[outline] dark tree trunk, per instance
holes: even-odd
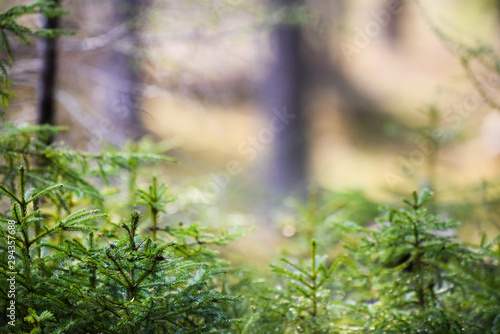
[[[42,61],[42,67],[39,85],[39,90],[38,117],[37,124],[44,124],[55,125],[56,110],[55,109],[55,95],[57,71],[57,38],[50,39],[46,38],[41,40],[39,45]],[[45,20],[44,29],[57,29],[59,24],[59,18],[46,18]],[[46,142],[51,143],[54,138],[49,138]],[[55,4],[59,5],[59,0],[57,0]]]
[[[403,27],[405,7],[409,5],[408,0],[387,0],[384,10],[387,13],[389,13],[390,17],[385,30],[387,39],[391,46],[397,46],[402,38],[402,27]]]
[[[264,87],[264,107],[269,119],[278,118],[277,114],[282,115],[281,125],[274,131],[274,144],[270,159],[270,181],[271,193],[279,198],[289,195],[304,197],[307,189],[307,169],[308,159],[306,137],[306,119],[303,108],[303,98],[304,88],[302,84],[304,77],[303,61],[301,54],[303,39],[301,26],[292,22],[282,22],[275,27],[271,38],[273,54],[272,62]],[[273,0],[272,5],[273,10],[279,9],[291,10],[301,1]],[[286,120],[283,119],[286,114]]]

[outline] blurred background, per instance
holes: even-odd
[[[286,222],[278,226],[271,213],[297,199],[307,200],[318,191],[336,197],[337,209],[356,203],[349,215],[369,224],[376,203],[399,203],[414,190],[429,186],[435,193],[435,210],[464,221],[460,236],[475,243],[485,231],[498,234],[499,196],[500,117],[495,98],[500,90],[500,78],[494,51],[475,57],[472,48],[483,45],[495,51],[499,41],[500,0],[397,1],[393,0],[211,0],[207,1],[173,0],[60,1],[69,14],[55,22],[31,16],[22,23],[34,27],[55,26],[75,32],[52,42],[32,40],[32,46],[15,45],[13,51],[17,60],[11,71],[15,95],[5,117],[16,124],[40,122],[42,112],[51,115],[45,122],[66,126],[68,130],[55,139],[79,150],[92,151],[111,146],[122,148],[131,140],[139,140],[139,147],[170,148],[167,154],[180,160],[178,164],[165,166],[156,173],[180,198],[168,211],[189,220],[193,213],[179,208],[203,207],[203,214],[215,220],[222,219],[215,211],[237,212],[230,219],[245,221],[250,215],[269,231],[245,238],[246,242],[273,245],[276,238],[293,237],[297,230],[286,214],[279,217]],[[28,1],[0,1],[2,10]],[[56,78],[53,90],[49,89],[51,75]],[[44,98],[55,102],[41,107]]]

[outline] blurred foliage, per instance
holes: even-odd
[[[340,193],[313,191],[307,204],[293,203],[287,213],[278,218],[291,242],[279,265],[272,265],[270,276],[260,276],[243,268],[232,268],[211,246],[221,246],[245,233],[230,228],[213,234],[209,229],[216,221],[158,224],[176,196],[154,175],[160,163],[174,161],[151,143],[130,144],[124,151],[110,149],[99,154],[74,151],[60,144],[47,145],[47,139],[63,129],[49,126],[14,125],[2,122],[0,128],[0,278],[8,283],[0,286],[1,331],[5,333],[289,333],[456,333],[479,334],[500,332],[500,238],[484,235],[479,246],[466,245],[456,237],[458,222],[437,216],[438,208],[431,191],[414,192],[403,208],[385,207],[382,215],[372,224],[377,205],[359,192]],[[45,32],[34,32],[14,23],[17,16],[27,14],[61,15],[49,1],[39,1],[31,6],[17,6],[2,15],[5,29],[23,40],[28,34],[50,37]],[[458,204],[465,208],[463,216],[495,221],[496,188],[486,182],[481,188],[483,217],[474,215],[477,204],[471,200]],[[430,137],[438,128],[436,109],[431,109],[429,126],[417,130]],[[471,57],[483,58],[491,53],[484,49],[466,49]],[[140,174],[152,179],[146,189],[136,184]],[[7,35],[1,30],[2,47],[9,49]],[[143,219],[136,209],[142,207],[149,212]],[[123,192],[126,198],[110,199],[117,192]],[[14,300],[15,320],[10,316]],[[0,92],[7,101],[10,94]],[[433,187],[436,176],[428,182]]]
[[[71,31],[56,29],[43,29],[35,30],[16,22],[20,17],[29,15],[40,14],[48,18],[59,17],[67,13],[59,7],[55,1],[51,0],[39,0],[30,5],[23,5],[15,6],[0,14],[0,53],[5,53],[6,57],[2,56],[0,59],[0,96],[2,108],[0,108],[0,116],[3,117],[4,111],[8,106],[9,98],[13,95],[7,90],[11,84],[8,74],[8,68],[11,67],[14,57],[11,47],[11,38],[16,38],[23,43],[29,44],[29,37],[34,36],[46,38],[53,38],[65,34],[72,34]]]
[[[360,239],[357,246],[346,245],[348,253],[337,257],[333,263],[316,253],[316,242],[312,241],[310,258],[306,261],[283,258],[283,266],[271,266],[276,275],[277,285],[271,289],[267,282],[255,283],[261,289],[254,298],[254,312],[248,316],[240,333],[473,333],[497,333],[500,328],[500,293],[499,268],[500,242],[498,236],[486,243],[486,235],[479,247],[471,248],[464,245],[456,238],[455,229],[459,224],[455,221],[442,219],[430,213],[425,206],[432,197],[432,193],[426,190],[419,193],[414,192],[411,200],[405,200],[406,209],[385,208],[385,213],[378,218],[376,226],[369,228],[350,222],[336,224],[339,235],[354,234]]]
[[[368,198],[360,191],[355,191],[337,192],[320,189],[314,189],[309,192],[309,197],[306,203],[302,203],[291,200],[287,201],[287,211],[278,212],[275,219],[282,230],[282,234],[288,238],[288,244],[285,248],[285,252],[290,255],[301,257],[309,258],[308,243],[313,239],[317,241],[318,252],[333,252],[338,249],[334,247],[340,241],[339,237],[335,232],[335,223],[342,221],[352,221],[364,225],[372,223],[373,217],[377,215],[379,205]]]

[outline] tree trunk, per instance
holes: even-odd
[[[405,7],[409,5],[408,1],[400,0],[387,0],[384,10],[386,13],[390,13],[390,17],[385,30],[386,37],[390,45],[394,47],[398,45],[402,38],[403,17],[405,11]]]
[[[38,124],[44,124],[55,125],[56,110],[55,109],[55,95],[57,71],[57,38],[47,39],[49,38],[45,38],[40,41],[39,47],[42,60],[42,67],[39,84],[38,99]],[[59,24],[59,18],[45,18],[44,29],[57,29]],[[53,138],[49,138],[47,141],[48,145],[52,142]],[[55,4],[59,5],[59,0],[57,0]]]
[[[105,94],[103,102],[105,110],[105,118],[108,123],[107,132],[103,134],[103,139],[119,146],[129,139],[139,139],[145,132],[139,118],[139,106],[141,94],[141,78],[140,63],[138,59],[138,51],[140,47],[140,41],[137,24],[138,16],[144,8],[140,0],[113,0],[114,12],[110,19],[113,27],[126,23],[128,31],[126,35],[103,52],[100,68],[106,73],[107,81],[98,83]]]
[[[271,40],[273,53],[271,66],[264,84],[264,109],[270,120],[274,118],[281,120],[281,124],[274,128],[273,147],[269,163],[270,193],[279,198],[289,195],[304,197],[307,189],[307,163],[308,157],[306,139],[306,121],[303,108],[303,60],[301,54],[303,39],[301,26],[292,22],[282,22],[273,29]],[[285,10],[285,12],[292,10],[301,1],[273,0],[272,5],[274,10]]]

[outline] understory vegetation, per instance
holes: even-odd
[[[437,213],[432,191],[425,189],[413,192],[397,207],[382,206],[378,215],[373,213],[378,206],[359,194],[347,198],[321,191],[311,193],[308,204],[297,205],[292,213],[295,235],[293,245],[279,262],[271,264],[268,276],[244,267],[236,267],[220,256],[217,250],[250,231],[218,228],[217,222],[203,221],[196,223],[179,222],[168,219],[167,205],[177,200],[156,172],[159,165],[176,162],[164,154],[131,145],[120,151],[106,150],[100,153],[81,152],[49,140],[65,129],[47,125],[15,125],[2,121],[0,131],[0,326],[2,333],[290,333],[446,333],[489,334],[500,333],[500,237],[484,236],[479,245],[464,244],[456,235],[459,222]],[[61,11],[42,1],[32,6],[20,6],[0,15],[2,47],[10,57],[0,62],[2,84],[0,92],[5,108],[10,97],[7,67],[13,61],[8,38],[16,36],[27,42],[26,35],[50,36],[55,32],[33,31],[16,23],[18,16],[26,14],[63,15]],[[151,177],[148,188],[138,186],[137,178]],[[354,215],[346,216],[346,205],[356,206]]]
[[[121,181],[115,177],[124,171],[137,174],[139,165],[159,163],[167,158],[149,153],[107,153],[90,155],[45,145],[41,139],[57,130],[46,126],[16,127],[3,123],[0,148],[2,159],[0,257],[2,326],[6,333],[192,333],[207,332],[256,333],[498,333],[500,329],[500,238],[489,239],[485,236],[481,244],[474,247],[462,243],[455,236],[457,222],[434,215],[426,207],[433,194],[427,190],[413,193],[402,208],[384,208],[376,223],[368,227],[353,222],[331,219],[333,212],[324,211],[321,198],[307,210],[297,210],[298,222],[308,221],[315,228],[310,239],[296,240],[294,247],[305,252],[283,258],[280,263],[271,265],[273,275],[260,277],[245,268],[235,268],[219,257],[210,245],[222,245],[241,235],[225,231],[216,236],[206,231],[213,223],[156,225],[167,203],[175,199],[164,184],[153,178],[148,190],[132,188],[134,200],[131,204],[121,198],[122,208],[109,209],[106,204],[105,187]],[[345,251],[333,256],[326,253],[343,239]],[[14,326],[9,325],[9,314],[15,314]],[[144,216],[129,206],[144,209]],[[15,313],[8,308],[15,299]]]

